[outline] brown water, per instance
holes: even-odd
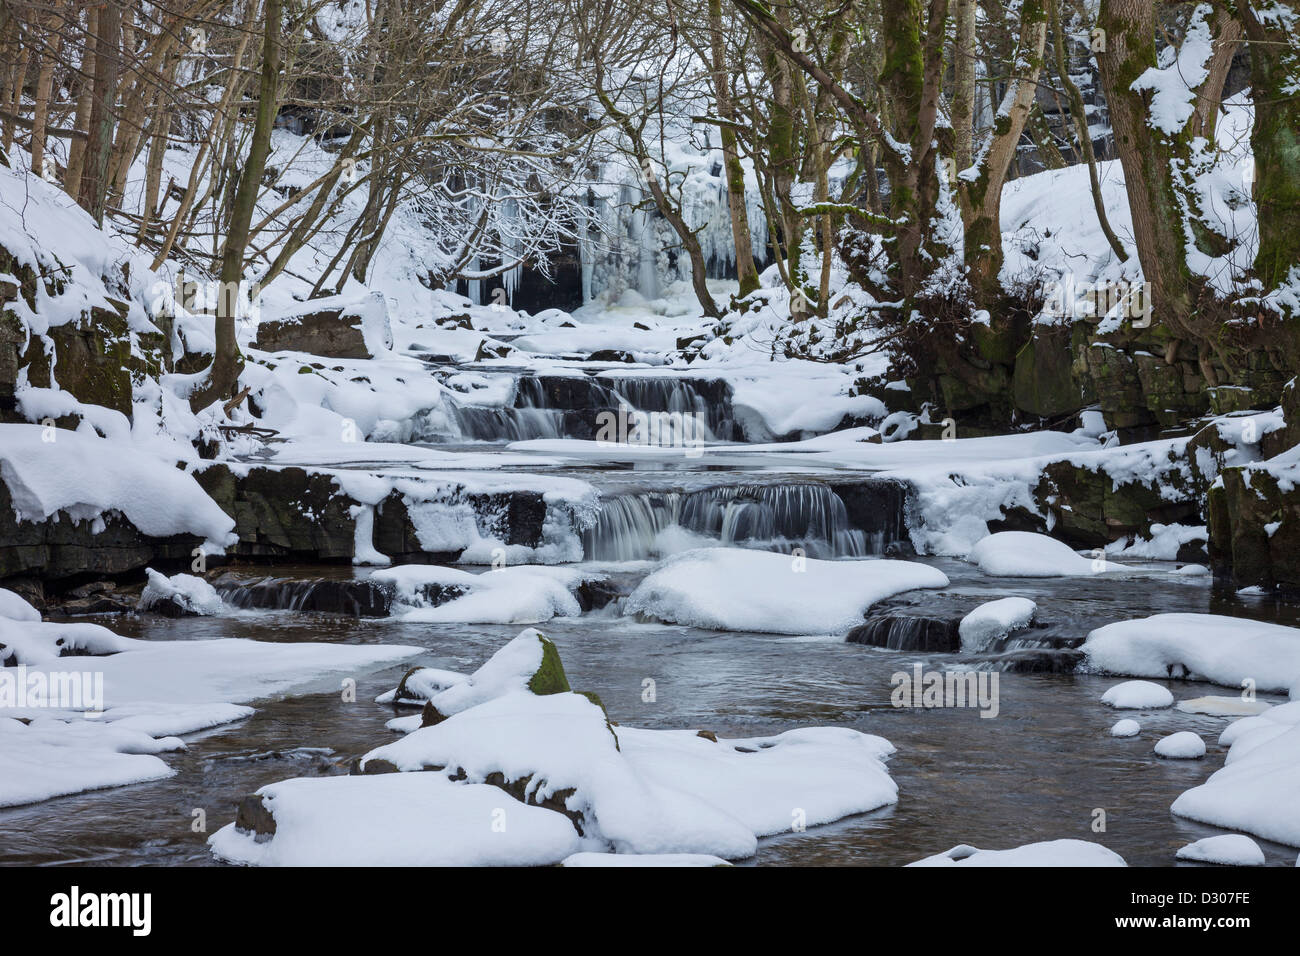
[[[900,865],[964,842],[993,849],[1064,837],[1097,840],[1137,865],[1172,865],[1179,846],[1220,831],[1174,817],[1167,809],[1176,796],[1223,765],[1217,735],[1228,720],[1165,710],[1134,714],[1144,727],[1139,738],[1115,740],[1107,732],[1119,715],[1098,701],[1116,677],[1001,673],[999,717],[982,720],[975,709],[895,709],[890,705],[891,675],[919,659],[934,667],[950,658],[831,643],[633,623],[598,611],[579,619],[551,621],[543,629],[557,642],[573,686],[599,693],[615,721],[641,726],[707,728],[726,736],[752,736],[817,724],[838,724],[885,736],[899,749],[889,767],[901,790],[898,805],[821,827],[761,840],[757,865]],[[254,717],[186,738],[189,751],[163,757],[178,773],[165,781],[66,797],[30,806],[0,810],[0,863],[213,864],[203,833],[193,831],[196,810],[204,811],[208,834],[231,821],[239,798],[265,784],[293,776],[343,772],[350,759],[394,737],[383,725],[395,710],[371,702],[399,678],[405,664],[359,681],[358,703],[346,704],[335,693],[259,702]],[[1215,600],[1206,586],[1162,578],[1047,581],[985,578],[959,562],[935,561],[953,578],[953,588],[916,599],[950,611],[1011,594],[1032,597],[1057,635],[1081,637],[1100,623],[1165,611],[1215,611],[1296,624],[1297,610],[1259,599]],[[279,612],[248,612],[218,619],[111,619],[102,621],[121,633],[152,639],[252,638],[275,641],[387,642],[422,645],[429,653],[417,662],[458,670],[473,669],[521,628],[517,626],[421,625]],[[1187,728],[1205,737],[1210,753],[1201,761],[1165,761],[1150,749],[1161,735]],[[1233,692],[1199,683],[1167,682],[1178,698]],[[1294,865],[1297,849],[1260,842],[1271,865]],[[642,680],[656,681],[656,703],[642,703]],[[1106,812],[1106,832],[1091,830],[1098,807]]]

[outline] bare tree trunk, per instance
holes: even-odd
[[[1108,243],[1120,262],[1127,261],[1128,255],[1122,243],[1112,229],[1104,205],[1093,144],[1088,122],[1086,108],[1081,91],[1071,78],[1065,44],[1064,24],[1060,9],[1060,0],[1049,0],[1049,7],[1052,23],[1056,69],[1067,95],[1070,114],[1075,128],[1079,153],[1088,166],[1092,199],[1099,224]]]
[[[1105,50],[1096,53],[1119,157],[1124,172],[1137,252],[1145,280],[1151,284],[1153,310],[1157,318],[1179,331],[1185,330],[1184,321],[1195,305],[1195,287],[1186,262],[1185,242],[1171,170],[1172,153],[1168,140],[1155,134],[1148,122],[1148,107],[1142,94],[1131,89],[1132,84],[1156,62],[1154,5],[1148,0],[1101,0],[1098,25],[1104,32]]]
[[[47,125],[53,80],[57,57],[62,46],[62,35],[56,33],[51,36],[50,47],[41,58],[35,95],[31,144],[31,170],[37,176],[44,176],[46,159],[45,154]],[[51,15],[50,24],[54,24],[58,21]]]
[[[119,72],[122,14],[116,2],[107,2],[100,8],[95,46],[96,50],[94,84],[85,158],[77,195],[78,203],[102,224],[107,193],[107,171],[113,140]]]
[[[73,129],[83,135],[72,138],[69,148],[69,157],[64,182],[64,190],[75,199],[79,196],[86,154],[90,117],[93,105],[95,62],[93,37],[97,36],[99,7],[91,6],[86,10],[87,23],[81,46],[83,52],[78,79],[78,88]]]
[[[243,367],[236,338],[237,290],[243,276],[244,258],[257,197],[269,154],[274,123],[277,114],[283,13],[282,0],[266,0],[264,12],[265,22],[259,99],[250,150],[237,189],[223,252],[215,329],[215,355],[206,381],[190,398],[191,407],[196,411],[233,392]]]
[[[745,197],[744,175],[740,160],[736,133],[729,124],[735,122],[735,111],[732,104],[725,58],[725,35],[723,29],[721,0],[709,0],[710,35],[712,58],[712,79],[718,113],[722,123],[719,129],[728,194],[728,202],[740,296],[744,297],[758,288],[759,278],[752,252],[752,243]]]
[[[956,0],[955,17],[956,30],[953,51],[954,84],[951,105],[951,119],[954,141],[954,156],[957,169],[962,171],[972,164],[973,123],[976,59],[975,32],[977,0]]]

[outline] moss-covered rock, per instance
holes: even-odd
[[[537,634],[538,639],[542,647],[542,659],[536,671],[528,681],[527,686],[532,693],[541,696],[571,691],[558,651],[553,642],[541,634]]]
[[[1036,332],[1015,356],[1013,385],[1016,407],[1029,414],[1043,418],[1055,418],[1078,411],[1085,405],[1082,390],[1075,380],[1068,339],[1063,331],[1053,332]]]

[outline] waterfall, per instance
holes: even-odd
[[[881,553],[890,542],[851,526],[843,500],[827,486],[812,481],[786,484],[725,486],[689,492],[641,492],[605,498],[596,524],[583,535],[584,557],[589,560],[621,561],[650,559],[691,546],[723,545],[787,552],[800,548],[811,558],[861,557]]]
[[[286,579],[269,577],[254,581],[244,581],[228,574],[213,584],[224,602],[233,607],[243,609],[285,610],[344,614],[355,617],[381,617],[388,615],[393,599],[393,589],[366,580],[325,579]]]

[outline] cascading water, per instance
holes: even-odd
[[[612,377],[523,375],[515,380],[511,399],[504,405],[463,404],[448,395],[440,405],[425,411],[413,422],[411,441],[434,443],[462,442],[508,442],[538,439],[568,438],[673,446],[733,439],[740,432],[734,421],[729,387],[724,381],[661,376],[626,376]]]
[[[583,534],[584,557],[589,560],[621,561],[650,559],[691,546],[723,545],[791,553],[797,547],[813,558],[861,557],[885,551],[884,534],[869,534],[851,525],[843,500],[827,486],[813,481],[778,484],[724,486],[688,492],[640,492],[607,497],[596,524]]]

